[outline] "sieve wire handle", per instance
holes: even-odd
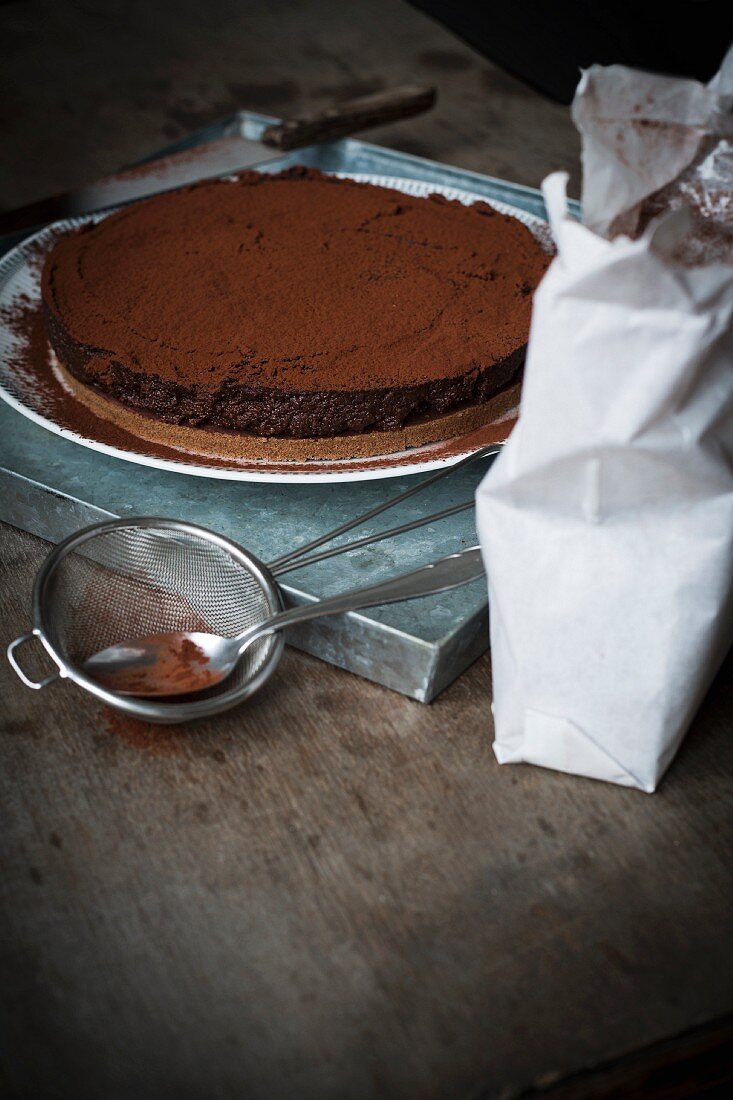
[[[42,689],[51,683],[61,678],[62,674],[61,669],[40,681],[32,680],[24,671],[18,661],[15,652],[20,646],[36,637],[43,643],[42,635],[37,628],[24,634],[13,640],[7,647],[6,653],[9,663],[22,682],[28,687],[35,690]]]
[[[334,597],[284,611],[263,624],[251,628],[236,639],[240,644],[239,655],[257,639],[297,623],[321,617],[435,594],[458,587],[484,576],[484,571],[480,547],[473,547],[464,551],[446,556],[428,565],[378,584],[344,593]]]

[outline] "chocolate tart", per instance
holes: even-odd
[[[550,259],[526,226],[480,202],[468,207],[436,195],[419,199],[385,188],[328,177],[310,169],[295,169],[274,176],[248,172],[233,180],[209,181],[130,206],[96,224],[62,235],[46,257],[41,287],[50,344],[67,373],[96,395],[146,418],[183,429],[297,441],[339,439],[339,453],[376,453],[391,437],[414,445],[440,438],[458,422],[454,414],[474,410],[470,423],[488,417],[496,398],[519,380],[528,336],[532,294]]]

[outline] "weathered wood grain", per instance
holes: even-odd
[[[252,703],[224,717],[179,731],[120,735],[103,710],[63,684],[42,697],[15,686],[3,666],[2,892],[4,1029],[14,1055],[4,1066],[10,1094],[41,1096],[446,1097],[481,1087],[485,1096],[504,1096],[697,1025],[731,1009],[730,704],[723,670],[667,780],[655,797],[529,768],[498,768],[490,751],[489,669],[482,659],[429,709],[288,650],[277,677]],[[44,546],[29,536],[2,529],[4,632],[25,629],[27,594]]]
[[[561,167],[571,172],[573,194],[578,188],[578,142],[567,108],[548,102],[400,0],[247,0],[246,4],[223,0],[156,0],[153,10],[147,0],[107,0],[103,3],[28,1],[0,6],[3,144],[0,148],[0,207],[10,208],[83,184],[157,151],[160,147],[241,106],[282,117],[294,117],[348,99],[407,83],[436,83],[440,99],[431,113],[371,130],[367,140],[537,187],[548,170]]]
[[[484,658],[428,709],[289,650],[274,681],[250,704],[215,721],[172,732],[124,728],[66,684],[40,696],[23,689],[0,661],[1,1007],[5,1052],[0,1079],[6,1095],[40,1098],[208,1098],[512,1097],[617,1059],[719,1018],[733,1008],[730,779],[733,757],[730,659],[715,683],[670,774],[654,797],[535,769],[498,767],[491,752],[490,671]],[[373,140],[534,185],[555,166],[577,171],[577,144],[567,111],[540,98],[398,0],[271,2],[53,4],[31,0],[0,8],[4,130],[0,202],[11,206],[92,179],[241,104],[277,114],[295,114],[404,81],[435,82],[441,95],[435,113],[375,132]],[[27,628],[29,586],[46,547],[6,527],[0,531],[2,641]]]

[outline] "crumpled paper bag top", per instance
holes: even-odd
[[[692,265],[716,260],[733,264],[733,49],[729,50],[718,74],[707,86],[693,80],[677,79],[633,70],[617,65],[592,67],[583,73],[572,107],[573,118],[582,136],[584,223],[595,232],[610,239],[622,234],[635,240],[660,213],[683,208],[689,209],[689,222],[682,227],[672,256],[679,262]]]

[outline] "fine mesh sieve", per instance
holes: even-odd
[[[160,722],[174,722],[213,715],[232,706],[251,695],[274,669],[284,648],[282,634],[268,636],[253,644],[227,682],[199,693],[194,700],[182,702],[124,696],[106,689],[83,672],[83,661],[100,650],[131,638],[162,632],[197,630],[231,637],[282,610],[281,594],[269,570],[251,554],[226,538],[193,524],[156,518],[113,520],[79,532],[58,546],[46,560],[37,577],[33,592],[33,632],[13,642],[13,648],[35,634],[58,666],[58,673],[43,682],[66,677],[111,705],[137,717]],[[39,687],[24,674],[8,650],[15,668],[29,686]]]

